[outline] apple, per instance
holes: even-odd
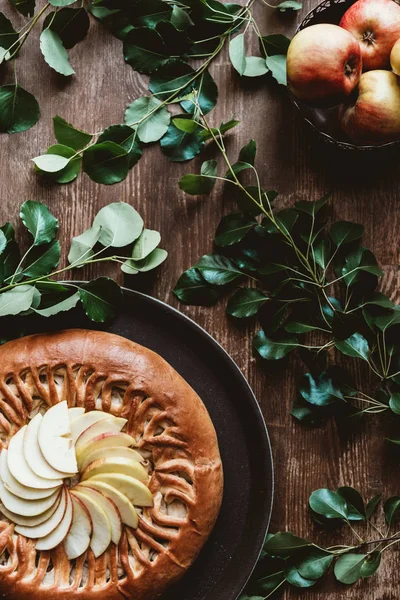
[[[4,484],[0,480],[0,498],[3,505],[10,511],[25,517],[36,516],[48,510],[55,503],[60,492],[58,488],[50,497],[46,498],[34,500],[29,500],[23,499],[11,493],[5,488]]]
[[[138,452],[128,447],[111,446],[107,448],[101,447],[102,448],[97,448],[88,454],[82,462],[79,468],[83,471],[87,468],[89,464],[94,462],[99,459],[104,458],[125,458],[140,463],[144,461],[143,456]]]
[[[22,485],[14,478],[9,469],[8,464],[8,450],[3,449],[0,456],[0,476],[3,483],[7,490],[15,495],[27,500],[32,500],[41,499],[49,496],[54,492],[54,488],[44,489],[36,489]]]
[[[94,410],[72,419],[71,424],[71,432],[74,443],[82,433],[91,425],[102,420],[110,418],[110,414],[102,411],[98,411]]]
[[[89,512],[86,507],[78,498],[71,495],[74,513],[72,525],[64,541],[64,548],[68,559],[73,560],[79,557],[89,548],[92,532],[92,523]]]
[[[99,481],[88,480],[82,484],[79,484],[79,487],[92,488],[102,493],[106,497],[113,501],[119,511],[123,523],[132,528],[137,528],[138,524],[138,516],[134,507],[127,497],[117,489],[103,482]]]
[[[21,484],[28,487],[39,489],[46,489],[62,485],[62,480],[51,480],[40,477],[33,472],[26,461],[23,448],[25,432],[28,427],[25,425],[11,438],[9,443],[7,460],[9,469],[13,477]]]
[[[390,61],[391,67],[393,71],[396,75],[400,75],[400,38],[394,45],[391,51],[390,57]]]
[[[143,483],[138,480],[124,474],[116,473],[101,473],[91,478],[88,482],[96,481],[103,482],[115,488],[120,492],[125,495],[132,504],[138,506],[152,507],[154,503],[153,501],[153,497],[148,487]]]
[[[14,528],[16,532],[28,538],[35,539],[45,537],[51,533],[55,528],[59,526],[64,516],[67,506],[67,497],[69,493],[66,489],[64,489],[56,510],[46,521],[36,525],[25,525],[27,526],[18,525]]]
[[[46,536],[40,538],[36,543],[36,551],[43,551],[50,550],[58,546],[65,538],[70,530],[73,519],[73,506],[70,493],[66,493],[67,505],[62,519],[58,526]]]
[[[395,43],[400,37],[400,6],[393,0],[358,0],[346,11],[341,20],[339,25],[352,34],[360,43],[363,67],[364,71],[375,69],[389,68],[391,50]]]
[[[88,427],[77,439],[75,448],[76,452],[76,456],[79,458],[80,454],[85,446],[90,440],[99,435],[106,433],[119,433],[127,423],[127,420],[125,419],[115,417],[111,417],[111,418],[95,423]]]
[[[400,139],[400,87],[399,80],[394,73],[384,70],[367,71],[361,76],[358,96],[353,104],[343,107],[339,118],[341,127],[351,140],[358,144],[378,145]]]
[[[287,55],[287,68],[288,86],[290,90],[299,100],[316,105],[333,105],[339,103],[354,90],[358,83],[361,75],[362,65],[360,46],[354,36],[339,26],[331,24],[317,24],[305,28],[297,33],[291,41]]]
[[[8,510],[4,505],[0,504],[0,512],[8,519],[14,523],[20,525],[34,526],[44,522],[44,521],[48,520],[58,507],[61,495],[60,495],[54,504],[46,511],[38,515],[34,516],[27,516],[19,515]]]
[[[40,449],[44,457],[51,467],[59,471],[69,474],[77,473],[78,470],[72,437],[67,402],[64,401],[56,404],[49,409],[44,415],[40,424],[38,435],[38,441]]]
[[[125,433],[119,432],[115,433],[111,432],[100,434],[89,440],[86,444],[81,447],[79,454],[77,458],[79,467],[81,468],[86,459],[92,452],[111,447],[128,447],[137,445],[135,439],[131,436]]]
[[[105,552],[111,543],[112,537],[111,525],[107,515],[98,503],[94,501],[80,492],[76,488],[70,491],[77,498],[81,501],[88,510],[92,523],[92,534],[90,542],[90,546],[96,558]]]
[[[90,464],[81,475],[81,480],[83,481],[102,473],[115,473],[124,474],[128,476],[139,480],[145,482],[149,479],[147,473],[141,464],[128,458],[122,457],[111,457],[109,458],[105,457],[97,460]]]
[[[73,407],[68,409],[68,413],[71,424],[72,422],[72,421],[81,416],[84,414],[85,414],[85,408],[83,407]]]
[[[104,510],[110,522],[111,528],[111,539],[113,543],[117,545],[119,543],[122,533],[122,523],[121,516],[115,504],[110,499],[106,497],[100,492],[94,489],[86,488],[84,486],[78,485],[75,489],[85,496],[90,498]]]
[[[66,475],[53,468],[45,459],[39,447],[38,440],[39,429],[43,418],[39,412],[29,423],[25,431],[23,442],[23,451],[25,459],[32,471],[40,477],[48,479],[53,479],[58,482]]]

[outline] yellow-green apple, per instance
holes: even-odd
[[[317,106],[338,104],[353,91],[358,84],[362,68],[362,64],[360,46],[354,36],[339,26],[331,24],[317,24],[305,28],[295,35],[289,46],[287,57],[287,68],[288,86],[291,92],[300,100]]]
[[[90,515],[85,505],[76,497],[71,495],[74,513],[71,527],[64,541],[64,548],[68,559],[71,560],[75,559],[82,555],[89,548],[92,532],[92,523]]]
[[[81,476],[81,480],[83,481],[102,473],[120,473],[139,480],[145,482],[148,480],[148,474],[140,463],[129,458],[123,457],[106,457],[98,459],[92,463],[90,463]]]
[[[95,449],[87,455],[80,466],[80,470],[83,471],[87,468],[89,464],[99,459],[104,458],[124,458],[141,463],[145,460],[142,455],[138,452],[128,447],[124,447],[113,446],[105,448],[104,447]]]
[[[125,448],[136,445],[135,439],[131,436],[125,433],[119,432],[115,433],[111,432],[100,434],[88,441],[87,444],[81,447],[79,454],[77,458],[80,470],[88,455],[95,451],[112,447],[123,447]]]
[[[391,51],[390,58],[391,67],[393,71],[396,75],[400,75],[400,38],[394,45]]]
[[[343,107],[339,118],[341,127],[351,140],[358,144],[371,145],[378,145],[400,139],[400,85],[398,77],[390,71],[382,70],[376,70],[363,73],[360,80],[358,96],[353,104]]]
[[[110,416],[110,418],[105,420],[100,421],[91,425],[81,433],[76,442],[75,451],[76,449],[76,455],[79,459],[83,447],[84,448],[90,440],[99,435],[106,433],[119,433],[127,423],[126,419]]]
[[[111,543],[112,537],[111,525],[107,515],[98,503],[83,494],[75,488],[70,493],[82,502],[88,511],[92,522],[92,532],[90,542],[90,546],[96,558],[105,552]]]
[[[90,498],[102,508],[107,515],[111,526],[111,538],[113,543],[117,545],[119,543],[122,533],[122,521],[121,516],[116,506],[113,501],[106,497],[100,492],[94,489],[86,487],[82,485],[78,485],[75,489],[82,493],[84,496],[88,496]]]
[[[117,489],[120,493],[124,494],[133,505],[140,506],[152,507],[154,503],[153,501],[153,497],[149,489],[145,484],[134,478],[120,473],[101,473],[88,480],[88,482],[96,481],[103,482]]]
[[[98,411],[94,410],[79,416],[71,419],[71,432],[74,443],[82,433],[91,425],[102,420],[109,419],[111,415],[108,413],[102,411]]]
[[[94,489],[102,493],[106,497],[113,501],[119,511],[123,523],[132,528],[137,528],[138,524],[138,516],[134,507],[125,495],[115,488],[105,483],[100,481],[89,480],[79,485],[79,487],[83,486]]]
[[[343,16],[339,25],[352,34],[360,43],[361,52],[364,70],[381,69],[389,67],[389,62],[391,50],[396,41],[400,38],[400,6],[393,0],[357,0],[346,12]]]

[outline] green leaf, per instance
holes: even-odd
[[[366,511],[363,499],[359,492],[355,489],[351,487],[347,486],[341,486],[337,491],[340,496],[346,501],[347,505],[347,517],[349,521],[361,521],[365,520],[366,516]]]
[[[32,159],[36,166],[42,171],[48,173],[54,173],[58,172],[62,170],[67,166],[69,162],[69,158],[64,157],[56,154],[52,154],[46,153],[46,154],[36,157]]]
[[[251,139],[246,145],[241,148],[239,155],[238,161],[242,163],[246,163],[254,166],[256,156],[256,152],[257,148],[255,139]]]
[[[300,550],[300,552],[295,558],[294,563],[296,568],[300,575],[306,579],[313,580],[317,580],[324,576],[331,565],[334,557],[331,553],[322,549],[315,547]]]
[[[148,256],[152,252],[156,249],[159,244],[161,240],[160,232],[148,229],[143,229],[143,230],[133,247],[132,254],[132,258],[134,261],[138,261],[142,260]]]
[[[183,131],[188,133],[192,133],[197,130],[198,126],[198,122],[188,119],[178,118],[174,118],[173,121],[174,125],[179,129]]]
[[[331,226],[330,232],[330,236],[333,242],[339,247],[344,244],[346,244],[360,239],[364,232],[364,227],[361,225],[345,221],[338,221]]]
[[[33,302],[35,290],[34,286],[28,285],[22,285],[0,294],[0,316],[16,315],[22,312],[29,310]]]
[[[287,85],[286,64],[286,55],[282,54],[276,54],[278,55],[268,56],[266,60],[266,64],[272,75],[277,82],[282,85]]]
[[[264,544],[264,551],[271,556],[277,556],[285,558],[293,554],[300,549],[313,546],[313,544],[307,540],[296,536],[289,532],[278,532],[270,537]]]
[[[18,85],[12,85],[0,86],[0,131],[8,133],[17,133],[25,131],[35,125],[39,118],[40,113],[38,103],[35,97]]]
[[[140,143],[137,138],[137,135],[134,129],[125,125],[112,125],[105,130],[98,138],[98,143],[109,141],[115,142],[127,152],[128,156],[128,163],[130,169],[138,162],[142,155],[142,148]]]
[[[305,374],[300,381],[299,386],[299,392],[304,399],[311,404],[318,406],[326,406],[335,403],[339,400],[344,401],[343,393],[338,384],[328,373],[324,372],[319,375],[315,378],[309,373]]]
[[[161,35],[167,50],[167,55],[171,57],[182,56],[186,54],[190,49],[192,45],[192,41],[187,36],[186,32],[177,29],[170,21],[163,20],[158,22],[155,29]],[[147,0],[142,0],[143,4],[147,4]],[[163,1],[162,3],[165,8],[165,4]]]
[[[83,40],[86,36],[90,25],[90,21],[87,12],[83,7],[75,8],[68,7],[60,10],[49,13],[43,23],[43,29],[49,28],[57,33],[61,40],[63,45],[66,49],[70,49]]]
[[[49,4],[56,7],[64,7],[69,5],[75,2],[77,0],[49,0]]]
[[[280,588],[282,584],[285,580],[284,572],[277,572],[262,578],[257,581],[257,587],[264,596],[250,596],[240,597],[239,600],[264,600],[270,596],[274,592]]]
[[[239,75],[243,75],[246,68],[246,60],[244,38],[244,34],[239,34],[230,40],[229,47],[229,57],[232,65],[239,74]]]
[[[180,179],[179,184],[180,189],[191,195],[201,195],[210,193],[215,184],[215,177],[217,174],[217,162],[214,160],[204,161],[201,167],[201,175],[191,174],[186,174]],[[187,119],[182,121],[187,122]]]
[[[36,170],[40,173],[45,175],[58,183],[63,184],[69,183],[75,179],[80,172],[82,161],[81,157],[76,155],[75,150],[66,146],[60,144],[56,144],[47,149],[48,154],[58,155],[70,159],[74,156],[73,160],[69,160],[67,165],[62,170],[52,174],[42,171],[36,167]]]
[[[69,76],[75,74],[75,72],[69,63],[67,51],[63,45],[60,37],[56,32],[51,29],[44,29],[40,36],[40,49],[47,64],[55,71],[65,76]]]
[[[326,205],[330,198],[332,194],[327,194],[316,201],[300,201],[296,202],[294,206],[296,210],[297,210],[315,218],[322,208]]]
[[[210,284],[219,286],[227,284],[243,276],[243,274],[230,259],[224,256],[215,254],[203,255],[195,266],[200,272],[204,279]]]
[[[367,558],[367,554],[358,554],[350,553],[342,556],[336,561],[334,568],[334,573],[337,580],[344,584],[349,585],[353,584],[362,577],[362,566]]]
[[[247,318],[256,314],[262,306],[269,298],[256,288],[239,288],[229,299],[227,305],[226,312],[232,316],[239,318]]]
[[[222,218],[216,231],[215,240],[216,246],[225,247],[233,245],[243,240],[250,230],[253,229],[256,224],[255,220],[243,214],[231,214]]]
[[[290,333],[300,333],[298,334],[307,333],[313,331],[318,328],[316,326],[301,322],[297,321],[288,321],[284,326],[285,331],[289,332]]]
[[[328,519],[347,519],[347,506],[346,502],[342,496],[336,492],[326,489],[317,489],[310,495],[309,502],[310,508],[316,513]]]
[[[171,162],[182,162],[193,159],[198,154],[199,154],[205,143],[199,138],[198,132],[200,128],[193,133],[187,133],[179,129],[171,122],[167,131],[160,141],[161,149]]]
[[[219,291],[209,285],[202,275],[196,268],[192,267],[183,273],[180,277],[173,291],[174,295],[182,302],[186,304],[209,306],[214,305],[217,301],[219,297]]]
[[[167,131],[171,120],[171,116],[166,107],[162,105],[161,101],[151,96],[146,96],[133,101],[127,108],[125,114],[125,123],[131,127],[137,127],[137,133],[140,141],[147,143],[158,141]]]
[[[25,16],[33,16],[35,9],[35,0],[10,0],[12,4],[19,13]]]
[[[297,11],[301,9],[302,7],[302,3],[295,0],[284,0],[284,1],[277,5],[276,7],[280,12],[284,12],[287,10],[292,10]]]
[[[47,207],[42,203],[37,201],[29,200],[22,204],[20,211],[20,216],[23,223],[33,237],[33,245],[38,246],[53,241],[57,233],[58,227],[58,221],[51,213]]]
[[[18,34],[15,30],[11,22],[4,14],[0,12],[0,47],[7,50],[17,42],[19,38]],[[13,47],[16,49],[16,46]]]
[[[58,142],[75,150],[80,150],[90,143],[92,139],[92,135],[76,128],[59,116],[55,116],[53,119],[54,134]]]
[[[379,551],[375,551],[368,554],[366,559],[361,567],[361,574],[362,578],[367,578],[375,574],[379,567],[380,566],[382,553]]]
[[[145,26],[152,28],[155,28],[160,21],[168,22],[172,14],[172,8],[162,0],[140,0],[134,3],[128,14],[128,19],[130,16],[130,22],[136,25]]]
[[[386,524],[390,527],[398,518],[400,514],[400,496],[394,496],[387,499],[384,504],[384,511]]]
[[[103,184],[110,185],[117,183],[125,179],[129,171],[129,158],[125,149],[121,146],[111,141],[97,143],[87,148],[83,154],[83,169],[93,181]]]
[[[246,77],[257,77],[261,76],[265,74],[270,70],[264,58],[256,56],[246,56],[246,65],[245,70],[243,74]]]
[[[352,285],[360,280],[360,275],[364,272],[377,276],[382,276],[383,272],[379,267],[375,257],[371,251],[363,247],[359,247],[353,252],[346,256],[344,265],[342,269],[342,273],[344,276],[344,280],[347,286],[351,286]]]
[[[282,333],[278,334],[273,337],[267,337],[265,333],[261,330],[256,335],[253,342],[254,347],[261,357],[267,360],[278,360],[283,358],[286,356],[299,345],[298,339],[296,337],[287,335]]]
[[[0,256],[1,256],[6,248],[8,241],[6,236],[4,232],[0,229]]]
[[[183,96],[189,94],[191,90],[196,90],[196,101],[200,107],[201,111],[206,114],[214,108],[217,102],[218,96],[218,88],[214,80],[207,69],[181,93]],[[184,100],[181,103],[182,108],[188,113],[192,115],[196,112],[196,106],[192,101]]]
[[[272,35],[263,36],[260,41],[260,50],[263,54],[267,56],[280,55],[286,55],[291,41],[289,38],[284,35],[280,34],[270,34]]]
[[[44,317],[49,317],[60,313],[61,312],[65,312],[75,308],[80,299],[79,291],[62,301],[58,303],[43,309],[34,309],[36,313]]]
[[[396,414],[400,415],[400,392],[392,392],[390,396],[389,405],[392,411]]]
[[[367,340],[359,333],[356,333],[351,336],[345,340],[340,341],[336,339],[335,344],[336,348],[346,355],[351,357],[360,358],[368,362],[369,356],[369,345]]]
[[[234,119],[232,119],[224,124],[224,122],[220,124],[219,128],[211,128],[211,134],[209,130],[204,129],[199,133],[199,137],[204,141],[207,141],[213,138],[212,133],[217,137],[220,133],[222,135],[231,129],[237,126],[241,122]]]
[[[61,252],[60,245],[57,239],[49,244],[45,246],[36,247],[29,253],[26,266],[23,269],[23,275],[27,277],[34,278],[49,274],[59,263]]]
[[[174,94],[179,92],[179,95],[184,95],[190,91],[179,91],[179,88],[184,88],[194,76],[195,72],[193,68],[187,63],[181,60],[172,60],[159,69],[151,76],[149,84],[149,90],[161,99],[165,99]]]
[[[86,260],[90,258],[94,253],[92,249],[99,240],[101,232],[101,226],[93,226],[81,234],[73,238],[68,256],[69,263],[76,267],[82,264]]]
[[[370,500],[369,500],[366,506],[366,519],[369,520],[375,512],[377,509],[380,502],[382,498],[383,493],[381,493],[376,495]]]
[[[118,247],[122,247],[127,245],[138,239],[143,229],[143,220],[137,211],[131,206],[124,202],[116,202],[103,207],[96,216],[93,222],[93,228],[101,227],[101,230],[98,242],[105,246]]]
[[[150,252],[147,256],[141,260],[137,261],[130,259],[126,261],[121,267],[122,271],[128,274],[134,275],[140,272],[147,272],[152,270],[156,268],[164,262],[169,254],[165,250],[157,248]]]
[[[331,254],[331,244],[329,239],[325,238],[316,243],[313,247],[314,257],[315,262],[323,269],[327,267]]]
[[[194,24],[188,13],[177,5],[174,4],[171,17],[171,22],[178,30],[185,31],[194,25]]]
[[[307,579],[301,576],[297,569],[293,566],[288,566],[285,570],[285,576],[287,581],[292,585],[299,588],[307,588],[311,587],[315,585],[316,581],[312,579]]]
[[[168,59],[167,52],[163,39],[155,29],[148,27],[140,27],[131,29],[124,39],[124,44],[123,48],[125,61],[137,72],[149,74],[156,70],[166,63]]]
[[[117,305],[121,297],[121,292],[120,288],[114,280],[106,277],[101,277],[79,287],[79,296],[86,314],[92,321],[103,323],[108,320],[115,317]]]

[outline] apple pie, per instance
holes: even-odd
[[[172,583],[178,580],[192,564],[211,532],[219,512],[222,498],[223,476],[216,434],[207,410],[195,392],[170,365],[157,354],[124,338],[103,332],[70,330],[59,333],[29,336],[5,344],[0,351],[0,597],[16,600],[56,600],[60,599],[155,600]]]

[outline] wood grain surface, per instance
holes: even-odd
[[[261,363],[253,357],[251,341],[256,324],[238,325],[225,317],[223,300],[214,308],[185,307],[171,293],[178,276],[203,254],[211,251],[213,234],[221,216],[236,207],[228,194],[216,189],[210,198],[198,199],[187,196],[178,189],[177,182],[182,173],[198,171],[201,160],[186,164],[169,163],[157,146],[146,148],[143,157],[124,182],[113,186],[97,185],[84,174],[68,186],[44,186],[35,174],[31,158],[44,152],[53,141],[51,117],[58,114],[78,126],[94,133],[123,120],[124,108],[132,100],[147,93],[147,79],[124,64],[121,44],[92,19],[88,38],[69,53],[77,75],[67,82],[48,68],[40,54],[37,31],[33,33],[17,62],[18,82],[38,97],[42,115],[39,124],[26,133],[0,136],[0,221],[17,221],[20,204],[29,198],[44,201],[60,221],[60,235],[65,257],[71,238],[88,227],[97,211],[109,202],[123,200],[133,205],[143,216],[147,227],[160,230],[163,245],[169,252],[169,258],[153,277],[126,278],[125,285],[147,292],[179,309],[200,324],[223,345],[237,363],[251,384],[262,407],[271,437],[275,464],[276,492],[271,531],[287,529],[329,545],[334,538],[312,524],[307,511],[307,497],[315,488],[353,485],[370,497],[382,489],[389,496],[400,492],[399,456],[384,439],[389,427],[384,418],[371,416],[359,426],[330,422],[320,429],[310,430],[299,426],[289,414],[297,381],[305,369],[295,357],[280,363]],[[234,160],[241,145],[254,136],[258,144],[258,168],[265,186],[280,191],[279,206],[287,206],[299,199],[316,199],[331,189],[333,197],[332,213],[335,218],[354,220],[365,224],[365,241],[376,253],[385,270],[383,289],[395,299],[399,298],[399,164],[353,167],[347,160],[345,165],[321,154],[295,115],[284,89],[267,77],[245,82],[231,69],[226,50],[210,68],[219,86],[219,103],[209,118],[214,125],[235,115],[242,124],[229,135],[228,147]],[[336,584],[332,578],[304,592],[291,589],[284,598],[390,600],[399,598],[398,550],[384,556],[384,563],[376,577],[349,588]],[[297,23],[315,3],[307,0],[304,9],[296,14],[278,14],[260,1],[256,9],[263,33],[293,33]],[[106,273],[113,274],[122,284],[123,278],[114,269],[97,266],[78,275],[87,278]],[[8,65],[1,73],[1,83],[13,82],[13,68]],[[0,9],[22,23],[5,0],[0,0]],[[349,531],[342,531],[334,540],[350,542]],[[360,368],[355,376],[366,385],[367,372]]]

